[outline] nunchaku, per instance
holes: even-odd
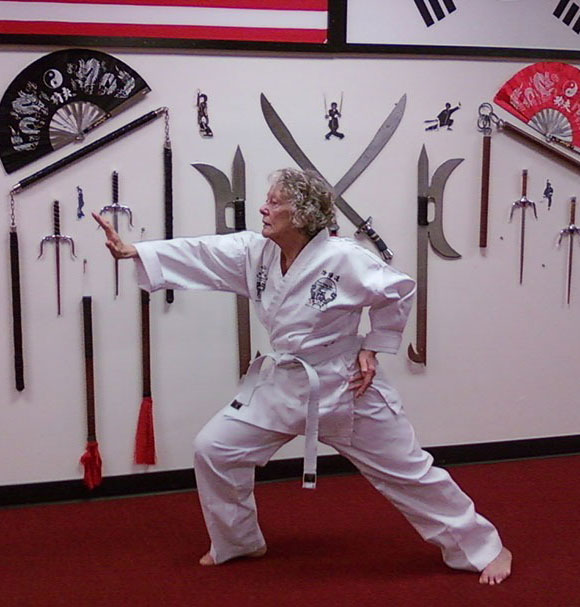
[[[491,145],[492,123],[497,123],[499,119],[493,112],[493,106],[489,103],[482,103],[479,107],[477,125],[478,129],[483,133],[482,156],[481,188],[480,207],[480,219],[479,248],[487,248],[488,228],[489,198],[490,167],[491,161]]]
[[[567,293],[566,298],[568,306],[570,304],[571,296],[572,273],[573,261],[573,251],[574,237],[580,234],[580,227],[575,225],[576,207],[576,197],[572,197],[570,200],[570,206],[569,225],[561,230],[558,237],[557,244],[558,248],[561,245],[562,241],[565,236],[569,236],[568,251],[567,274]]]
[[[246,194],[245,171],[245,161],[238,145],[234,157],[231,182],[225,173],[213,166],[201,163],[191,165],[204,176],[211,186],[214,195],[215,207],[216,234],[224,234],[246,230],[245,215],[245,198]],[[249,300],[243,296],[236,294],[239,372],[241,378],[247,371],[251,358],[251,334],[249,308]],[[226,218],[227,208],[234,209],[234,227],[229,227]]]
[[[85,374],[87,421],[87,439],[86,450],[79,460],[84,467],[84,483],[91,490],[102,483],[102,461],[96,436],[95,396],[94,381],[93,348],[92,313],[92,297],[88,295],[82,295],[82,309],[84,340]],[[83,275],[86,271],[86,260],[83,261]]]
[[[457,259],[462,256],[447,242],[443,230],[443,197],[445,185],[451,174],[464,159],[459,158],[446,160],[435,171],[432,177],[429,181],[429,160],[424,144],[418,160],[417,235],[417,302],[416,345],[408,345],[408,356],[412,362],[426,365],[427,359],[427,304],[428,282],[428,256],[429,242],[434,251],[445,259]],[[429,204],[434,206],[435,212],[433,221],[429,222]]]
[[[335,196],[335,204],[342,212],[356,227],[356,233],[366,235],[374,244],[386,262],[392,261],[393,253],[378,234],[372,227],[372,218],[363,219],[344,199],[342,195],[371,163],[386,145],[398,127],[404,113],[406,105],[406,95],[403,95],[379,128],[371,141],[357,160],[333,188]],[[263,93],[260,98],[263,115],[273,135],[300,167],[304,170],[312,170],[331,187],[330,183],[321,174],[299,146],[287,127],[265,96]]]
[[[9,236],[10,254],[11,282],[12,315],[13,323],[14,370],[15,384],[17,391],[21,391],[25,388],[24,379],[23,344],[22,339],[22,312],[21,303],[20,280],[19,248],[17,228],[15,218],[15,206],[14,197],[11,193],[10,198],[10,215],[11,215]]]
[[[61,314],[61,268],[60,245],[65,243],[70,245],[70,250],[72,259],[76,258],[74,246],[74,240],[70,237],[61,234],[60,227],[60,208],[59,201],[55,200],[53,203],[53,234],[47,235],[41,240],[40,247],[40,252],[37,259],[42,258],[45,243],[54,243],[55,256],[56,274],[57,313],[59,317]]]
[[[114,231],[119,232],[119,220],[118,218],[120,214],[127,215],[128,219],[129,227],[133,227],[131,207],[119,204],[119,176],[117,171],[112,172],[112,203],[101,208],[99,212],[100,216],[106,213],[111,213]],[[115,279],[114,294],[117,298],[119,294],[119,259],[114,259],[114,281]]]
[[[16,389],[21,392],[24,388],[24,364],[22,334],[22,317],[18,237],[15,216],[15,208],[14,195],[21,192],[42,180],[118,139],[147,124],[161,116],[165,116],[166,139],[165,148],[168,144],[168,119],[169,111],[167,107],[160,107],[145,114],[103,137],[21,180],[9,190],[11,219],[10,228],[10,251],[13,330],[15,382]],[[168,171],[168,160],[165,160],[166,200],[167,202]],[[166,212],[168,206],[166,201]]]
[[[522,169],[522,186],[520,199],[512,203],[509,216],[509,220],[511,223],[513,217],[514,211],[519,208],[521,209],[520,236],[520,257],[519,284],[523,283],[524,260],[525,240],[526,216],[526,208],[532,208],[536,220],[538,219],[537,215],[536,204],[527,198],[527,187],[528,173],[527,169]]]

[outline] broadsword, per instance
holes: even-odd
[[[387,262],[392,259],[393,253],[371,226],[371,218],[363,219],[344,199],[342,195],[376,157],[388,142],[396,130],[404,114],[406,103],[406,95],[403,95],[387,117],[363,152],[347,172],[334,187],[335,199],[335,204],[342,212],[357,228],[357,233],[364,233],[373,242]],[[331,187],[329,183],[302,150],[280,117],[265,96],[261,94],[260,98],[263,115],[272,133],[279,142],[300,167],[304,170],[311,170],[315,172]]]
[[[245,198],[246,194],[245,173],[245,162],[239,145],[236,150],[233,163],[231,185],[229,179],[222,171],[211,165],[200,163],[192,164],[206,179],[211,185],[215,201],[216,234],[225,234],[245,230]],[[239,370],[240,378],[246,373],[251,359],[251,333],[249,309],[249,300],[241,295],[236,295],[237,330],[238,338]],[[234,210],[234,227],[229,227],[226,216],[228,207]]]
[[[451,174],[464,159],[459,158],[447,160],[438,167],[429,183],[429,159],[424,144],[418,160],[418,192],[417,269],[417,303],[416,348],[410,343],[408,347],[408,356],[413,362],[426,365],[427,357],[427,305],[428,283],[428,242],[434,251],[446,259],[456,259],[462,257],[446,240],[443,230],[443,196],[446,183]],[[431,202],[435,208],[435,214],[432,223],[428,219],[428,209]]]

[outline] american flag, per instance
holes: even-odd
[[[24,0],[8,1],[0,0],[0,34],[150,38],[300,43],[326,43],[328,29],[328,0],[68,0]]]

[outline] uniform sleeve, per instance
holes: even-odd
[[[384,352],[394,354],[399,350],[402,339],[402,334],[412,308],[416,288],[415,281],[406,275],[377,260],[368,267],[363,280],[367,293],[367,303],[370,307],[369,314],[371,330],[364,338],[362,348],[378,352]]]
[[[167,289],[214,290],[233,292],[240,295],[249,296],[246,277],[246,263],[249,249],[261,236],[252,232],[241,232],[224,235],[211,235],[192,238],[178,238],[169,240],[149,241],[134,243],[139,256],[135,259],[139,287],[148,291]]]

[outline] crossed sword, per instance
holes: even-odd
[[[356,233],[363,233],[372,241],[387,262],[391,261],[393,253],[372,227],[372,218],[363,219],[344,199],[342,195],[371,163],[385,146],[396,130],[404,114],[406,103],[406,94],[404,94],[387,117],[363,152],[351,167],[332,189],[335,195],[335,204],[342,212],[357,228]],[[304,170],[312,170],[331,187],[329,183],[301,149],[288,129],[265,96],[261,94],[260,99],[263,115],[272,133],[279,142],[299,166]]]

